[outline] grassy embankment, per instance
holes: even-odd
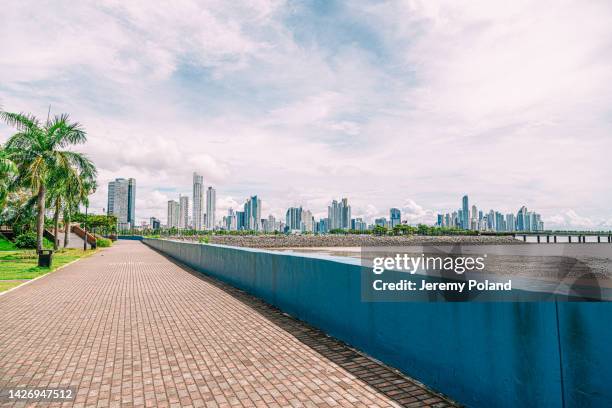
[[[81,249],[61,249],[53,254],[52,268],[37,267],[37,255],[35,250],[21,250],[16,248],[10,241],[0,238],[0,292],[8,290],[23,283],[28,280],[33,279],[51,272],[64,265],[82,257],[94,253],[91,249],[86,252]]]

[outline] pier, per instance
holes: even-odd
[[[583,244],[596,243],[612,243],[612,234],[608,233],[604,234],[600,233],[577,233],[573,234],[569,233],[546,233],[513,233],[512,236],[516,239],[522,240],[523,242],[538,243],[579,243]]]

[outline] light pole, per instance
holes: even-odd
[[[88,202],[86,202],[85,214],[84,231],[84,251],[88,250],[87,249],[87,227],[88,209]]]
[[[85,202],[85,213],[84,232],[84,251],[88,250],[87,249],[87,243],[88,235],[87,231],[88,211],[88,206],[89,202],[88,197],[86,197]],[[94,194],[96,190],[95,187],[91,190],[90,194]]]

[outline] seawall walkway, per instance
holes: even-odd
[[[139,242],[121,241],[114,246],[0,297],[0,390],[15,387],[77,387],[75,406],[140,406],[154,407],[177,406],[346,406],[416,406],[448,407],[449,403],[406,377],[299,322],[258,300],[224,284],[180,266]]]

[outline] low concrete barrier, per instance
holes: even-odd
[[[152,239],[143,239],[145,244],[197,270],[226,282],[261,298],[291,315],[310,324],[388,364],[397,368],[427,385],[470,407],[595,407],[612,406],[612,303],[537,302],[513,303],[474,302],[465,303],[361,302],[361,275],[365,271],[353,260],[334,260],[317,257],[242,248]]]
[[[143,237],[138,235],[118,235],[117,238],[119,240],[133,240],[142,241],[143,239]]]

